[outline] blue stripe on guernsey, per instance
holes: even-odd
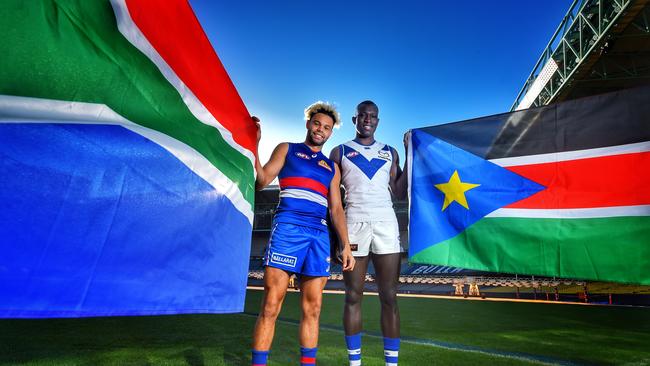
[[[368,178],[368,179],[372,179],[377,172],[387,161],[382,159],[374,158],[369,161],[361,154],[353,148],[349,146],[342,145],[343,147],[343,152],[347,159],[357,166]],[[386,145],[380,150],[390,152],[390,149],[388,145]],[[355,154],[348,154],[350,153],[357,153]]]
[[[350,336],[345,335],[345,340],[348,354],[349,366],[357,366],[361,365],[361,332]]]
[[[287,223],[321,229],[326,229],[327,201],[326,195],[334,174],[334,163],[320,152],[315,152],[303,143],[289,143],[284,165],[278,175],[280,182],[280,201],[274,217],[274,223]]]
[[[384,343],[385,366],[398,366],[398,357],[400,345],[400,338],[395,338],[383,337]]]
[[[273,220],[276,223],[288,223],[326,230],[327,226],[326,220],[325,218],[327,214],[327,207],[321,205],[317,203],[302,199],[298,199],[289,197],[283,197],[281,200]],[[284,209],[284,207],[291,207],[290,210]]]
[[[44,317],[134,315],[198,312],[203,313],[238,312],[243,310],[247,270],[249,247],[234,244],[250,242],[251,226],[247,218],[222,194],[197,175],[170,153],[151,141],[119,126],[64,124],[10,124],[0,124],[0,201],[4,205],[0,212],[0,238],[13,238],[11,243],[0,239],[0,291],[2,298],[0,317]]]

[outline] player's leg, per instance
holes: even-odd
[[[360,333],[362,329],[362,321],[361,306],[366,275],[368,266],[370,246],[372,237],[372,233],[370,224],[365,222],[348,222],[347,227],[353,255],[356,261],[353,271],[343,272],[345,288],[345,301],[343,319],[343,323],[346,336],[354,335]]]
[[[322,293],[330,273],[330,247],[329,234],[326,230],[311,228],[305,228],[305,236],[310,241],[309,248],[304,258],[304,262],[300,270],[301,309],[302,314],[299,331],[301,358],[301,366],[315,365],[319,332],[319,322],[322,300]]]
[[[384,338],[384,353],[387,366],[397,366],[400,341],[400,319],[397,301],[397,287],[399,279],[401,256],[401,249],[399,241],[399,231],[397,219],[389,221],[373,223],[372,259],[375,270],[375,279],[378,289],[381,307],[381,327]]]
[[[361,365],[361,344],[362,318],[362,302],[365,283],[365,278],[368,266],[371,237],[371,226],[365,222],[348,222],[348,232],[352,248],[352,252],[355,257],[356,261],[353,271],[343,273],[345,286],[345,300],[343,316],[343,322],[345,333],[345,339],[350,366],[356,366]]]
[[[361,257],[355,257],[356,262],[353,271],[348,272],[344,272],[345,292],[345,299],[343,317],[343,321],[345,333],[345,340],[348,354],[349,366],[357,366],[361,365],[361,342],[362,320],[362,303],[365,280],[369,259],[369,255]]]
[[[311,365],[315,364],[319,333],[319,321],[322,302],[322,293],[327,281],[327,277],[319,277],[301,276],[300,282],[302,315],[300,323],[299,334],[301,349],[301,365]]]
[[[385,337],[398,338],[400,335],[400,322],[399,311],[396,298],[400,267],[401,257],[401,253],[394,253],[390,254],[372,254],[372,258],[375,271],[375,279],[378,289],[381,306],[381,326],[382,332]]]
[[[362,332],[362,313],[361,308],[365,283],[365,278],[367,271],[369,260],[369,256],[355,257],[356,262],[353,271],[343,273],[345,288],[345,300],[343,318],[344,331],[346,335],[352,335]]]
[[[253,345],[252,357],[254,365],[266,365],[267,356],[272,343],[275,328],[275,324],[288,288],[289,274],[301,268],[308,250],[309,240],[305,240],[304,229],[299,226],[283,223],[278,223],[274,225],[264,258],[265,270],[265,289],[260,312],[256,324],[253,336]]]
[[[269,350],[273,339],[275,328],[275,324],[287,291],[289,274],[281,269],[266,266],[265,270],[264,283],[265,284],[264,295],[261,304],[261,309],[257,319],[254,331],[252,348],[253,350],[253,365],[265,365]]]
[[[386,365],[394,366],[398,364],[398,360],[400,344],[400,318],[397,300],[397,286],[399,275],[401,257],[400,253],[378,255],[373,253],[372,258],[375,269],[375,277],[378,289],[381,306],[381,326],[384,343],[384,352]]]

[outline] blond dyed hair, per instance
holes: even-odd
[[[340,116],[334,105],[326,102],[321,101],[317,101],[306,108],[304,111],[305,120],[308,121],[316,114],[321,113],[329,116],[333,119],[334,123],[333,128],[339,128],[341,124]]]

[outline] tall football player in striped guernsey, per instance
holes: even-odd
[[[400,341],[400,320],[396,297],[402,249],[399,238],[398,222],[392,205],[391,194],[401,198],[406,194],[407,174],[401,172],[397,151],[388,145],[376,141],[374,135],[379,123],[378,106],[373,101],[364,101],[359,104],[355,115],[352,120],[356,128],[356,138],[331,150],[330,157],[341,168],[342,182],[346,192],[346,214],[348,231],[351,243],[357,243],[352,246],[352,252],[356,259],[356,265],[353,271],[344,273],[346,296],[343,319],[350,366],[361,366],[361,338],[362,324],[361,305],[366,274],[370,258],[373,262],[381,305],[381,327],[384,339],[385,366],[397,366]],[[405,135],[405,147],[408,140]]]
[[[301,365],[315,365],[318,337],[322,293],[330,272],[330,245],[326,216],[329,211],[335,231],[344,247],[342,255],[344,272],[354,269],[355,260],[351,253],[345,218],[340,195],[340,173],[338,167],[320,151],[340,121],[339,113],[331,105],[318,101],[305,110],[307,134],[304,143],[281,143],[274,150],[269,161],[263,167],[256,161],[257,189],[262,189],[278,176],[280,187],[280,200],[273,221],[271,236],[264,256],[265,272],[265,290],[260,312],[255,326],[252,348],[252,362],[253,366],[266,365],[275,327],[275,323],[287,291],[290,273],[297,273],[300,278],[301,304],[302,314],[299,331],[301,350]],[[262,134],[258,132],[258,143]]]

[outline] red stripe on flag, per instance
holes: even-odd
[[[325,197],[327,197],[328,193],[328,188],[321,183],[315,180],[309,178],[299,177],[289,177],[278,180],[281,188],[291,187],[304,188],[309,189],[315,191],[319,193]]]
[[[126,2],[131,18],[150,43],[177,75],[223,127],[230,131],[235,142],[256,154],[256,127],[236,89],[188,3],[184,1],[167,1],[127,0]]]
[[[528,198],[505,207],[508,208],[528,208],[543,209],[586,208],[643,205],[650,204],[650,152],[616,155],[575,160],[519,166],[508,166],[507,169],[547,187],[548,188]]]
[[[310,357],[302,356],[301,359],[301,364],[314,364],[314,366],[316,362],[316,358],[314,357]]]

